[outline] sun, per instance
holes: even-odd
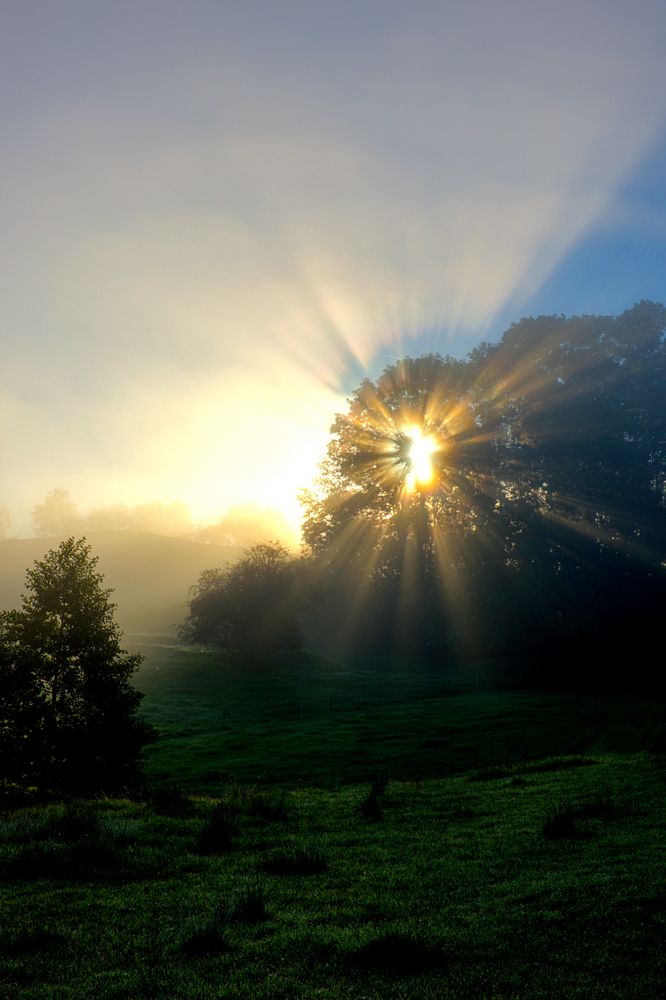
[[[419,487],[430,485],[435,477],[435,469],[433,463],[433,456],[440,450],[440,446],[434,435],[426,435],[421,427],[415,425],[407,428],[405,432],[407,439],[406,455],[407,467],[407,474],[405,478],[405,486],[410,493]]]

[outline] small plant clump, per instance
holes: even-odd
[[[581,837],[581,832],[576,823],[575,816],[570,807],[563,807],[558,809],[546,818],[543,824],[542,831],[545,838],[550,840],[561,839],[573,839]]]
[[[193,800],[177,782],[169,782],[155,788],[152,793],[151,800],[153,808],[159,815],[176,818],[185,818],[193,815],[195,809]]]
[[[239,886],[235,894],[233,901],[226,914],[226,923],[233,923],[256,924],[263,922],[266,917],[264,893],[264,884],[262,880],[255,878],[251,878]]]
[[[191,921],[183,937],[181,946],[184,953],[188,958],[193,958],[222,953],[228,949],[227,929],[228,923],[225,910],[221,906],[216,906],[210,915]]]
[[[248,799],[247,806],[247,811],[250,816],[270,822],[279,822],[286,823],[289,818],[285,803],[285,798],[284,793],[279,795],[257,794],[253,795]]]
[[[240,821],[238,809],[235,805],[217,801],[213,807],[208,818],[199,833],[196,846],[199,853],[204,854],[213,854],[224,853],[232,849],[234,845],[234,838],[238,832]]]
[[[116,849],[124,838],[111,821],[101,821],[95,809],[89,803],[71,803],[48,807],[5,824],[5,837],[22,845],[8,860],[5,872],[9,878],[30,879],[57,878],[84,879],[113,871],[121,867],[122,861]]]
[[[360,813],[362,818],[369,822],[379,822],[383,817],[383,812],[377,795],[371,792],[362,800],[360,807]]]
[[[361,803],[360,808],[361,817],[368,822],[379,822],[383,817],[383,812],[380,801],[380,797],[384,795],[388,789],[389,779],[388,771],[376,771],[371,776],[371,790]]]
[[[261,865],[264,871],[271,874],[284,875],[306,875],[322,873],[328,869],[328,862],[325,850],[319,841],[314,839],[309,839],[296,842],[291,849],[283,853],[275,854]]]

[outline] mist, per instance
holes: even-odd
[[[261,7],[200,3],[190,12],[167,2],[94,8],[71,1],[58,11],[42,10],[38,22],[22,4],[5,4],[0,79],[4,96],[2,275],[0,279],[0,327],[3,349],[0,421],[3,428],[0,498],[20,535],[31,530],[25,513],[55,485],[65,484],[82,508],[183,501],[196,522],[213,521],[226,508],[251,503],[277,508],[298,531],[297,491],[311,483],[334,415],[363,375],[374,377],[390,359],[432,348],[462,356],[483,338],[495,339],[525,308],[537,313],[539,288],[581,240],[598,225],[630,226],[620,195],[662,134],[666,113],[662,9],[640,2],[628,17],[623,5],[542,5],[473,3],[457,9],[435,3],[340,5],[328,10],[298,2],[281,5],[279,15]],[[560,309],[602,312],[606,303],[588,297]],[[658,289],[641,287],[641,296],[659,298]]]

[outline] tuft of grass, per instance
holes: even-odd
[[[542,831],[545,838],[550,840],[559,839],[576,839],[582,836],[581,831],[577,825],[574,813],[570,807],[565,806],[557,809],[546,818],[543,824]]]
[[[378,797],[384,795],[388,789],[389,781],[390,780],[388,771],[384,770],[375,771],[371,776],[371,795]]]
[[[591,831],[584,823],[591,820],[609,821],[617,818],[642,814],[641,808],[633,801],[616,797],[606,790],[597,790],[583,797],[574,804],[568,803],[559,807],[545,819],[543,826],[543,835],[549,839],[571,839],[589,836]]]
[[[112,844],[98,836],[84,838],[78,841],[65,843],[55,840],[46,840],[23,846],[8,859],[5,871],[7,879],[33,880],[48,879],[83,880],[110,874],[121,870],[122,861]]]
[[[304,839],[293,844],[290,850],[273,854],[273,856],[262,863],[260,867],[268,873],[278,875],[308,875],[322,873],[328,869],[328,862],[326,853],[320,841],[316,839]]]
[[[227,951],[229,947],[227,920],[223,907],[217,906],[210,915],[190,920],[183,934],[181,941],[181,949],[188,958],[194,958],[212,955],[218,955]]]
[[[226,915],[226,923],[233,923],[256,924],[263,922],[266,918],[264,891],[264,881],[254,877],[248,879],[237,888],[231,905],[228,909]]]
[[[260,793],[252,795],[247,801],[246,808],[247,812],[250,816],[270,822],[279,822],[284,823],[288,822],[289,817],[285,802],[285,793],[275,794]]]
[[[122,868],[123,860],[117,849],[138,836],[138,824],[134,821],[108,816],[101,817],[93,804],[76,802],[29,810],[4,822],[1,832],[4,839],[17,846],[6,858],[5,872],[8,879],[65,879],[80,880],[109,874]]]
[[[383,816],[383,812],[380,803],[376,794],[371,791],[362,801],[360,805],[360,813],[362,818],[369,822],[378,822],[382,820]]]
[[[209,816],[198,835],[196,846],[197,851],[202,854],[213,854],[224,853],[232,849],[234,845],[234,838],[238,832],[240,821],[238,809],[234,804],[218,802],[213,805]]]
[[[160,815],[176,818],[185,818],[193,815],[195,809],[193,799],[186,794],[179,782],[168,782],[154,789],[151,796],[152,808]]]

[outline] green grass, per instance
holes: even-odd
[[[184,998],[332,998],[528,998],[536,1000],[644,997],[661,996],[666,969],[666,776],[663,765],[647,756],[610,754],[587,766],[543,767],[501,777],[460,776],[416,781],[392,781],[382,797],[382,823],[366,823],[359,812],[369,785],[330,790],[298,787],[283,793],[285,818],[263,814],[252,806],[256,793],[236,786],[227,788],[220,804],[240,817],[231,849],[221,854],[200,855],[196,845],[214,804],[195,798],[192,817],[163,817],[148,803],[105,801],[90,804],[79,827],[65,822],[62,807],[25,810],[6,816],[0,826],[0,865],[3,877],[0,941],[0,995],[19,1000],[46,998]],[[102,869],[92,863],[73,879],[64,871],[12,874],[13,861],[25,846],[55,838],[72,848],[89,836],[92,826],[123,864]],[[560,839],[544,835],[547,818],[568,810],[585,836]],[[275,859],[291,859],[287,866],[271,868]]]
[[[370,780],[373,773],[387,771],[392,778],[439,777],[485,768],[509,769],[530,759],[611,751],[635,752],[663,726],[664,707],[653,700],[473,690],[435,673],[403,674],[354,669],[307,654],[276,662],[262,672],[244,670],[217,654],[184,648],[146,646],[147,659],[136,684],[146,694],[141,710],[160,732],[160,740],[146,751],[146,768],[150,783],[175,782],[190,791],[214,796],[230,779],[252,784],[313,785],[328,788]]]
[[[354,670],[307,655],[275,664],[263,673],[247,672],[209,653],[153,646],[139,679],[146,715],[162,733],[146,757],[152,791],[145,801],[111,800],[24,808],[0,815],[0,997],[15,1000],[172,1000],[246,1000],[383,1000],[388,997],[418,1000],[607,1000],[661,996],[666,973],[666,767],[658,747],[665,707],[655,700],[469,690],[444,677]]]

